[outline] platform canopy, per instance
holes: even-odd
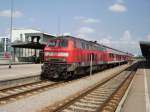
[[[26,48],[39,49],[45,49],[43,48],[47,45],[39,43],[35,43],[21,42],[16,42],[15,44],[15,42],[11,44],[12,47],[17,48]]]
[[[148,60],[150,60],[150,41],[142,41],[140,42],[140,46],[142,53],[142,55]]]

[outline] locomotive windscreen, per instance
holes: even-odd
[[[49,41],[47,46],[50,47],[68,47],[68,40],[66,39],[54,39],[56,40],[51,40]]]

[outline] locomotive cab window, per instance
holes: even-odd
[[[59,41],[59,47],[68,47],[68,40],[63,39]]]
[[[55,40],[51,40],[53,41],[49,41],[48,46],[49,47],[55,47],[57,45],[57,41]]]
[[[53,40],[49,41],[48,45],[46,46],[51,47],[68,47],[68,40],[64,39],[59,39],[61,40]]]

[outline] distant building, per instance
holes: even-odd
[[[8,51],[8,47],[9,39],[7,36],[4,36],[0,37],[0,52],[7,52]]]

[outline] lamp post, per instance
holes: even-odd
[[[10,33],[9,46],[9,51],[10,55],[9,62],[9,68],[11,68],[11,46],[12,34],[12,30],[13,16],[13,0],[11,0],[11,9],[10,22]]]

